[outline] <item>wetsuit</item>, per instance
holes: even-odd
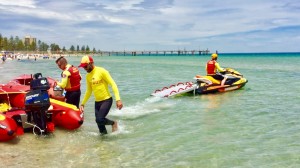
[[[65,69],[62,73],[62,78],[61,82],[58,82],[57,85],[65,89],[66,93],[65,97],[67,103],[72,104],[78,107],[79,109],[80,98],[81,94],[80,85],[81,76],[77,67],[75,67],[69,64],[67,64]]]
[[[120,100],[120,97],[117,85],[116,84],[107,70],[103,69],[105,68],[95,66],[93,70],[89,73],[87,73],[86,78],[86,92],[83,100],[81,104],[84,105],[87,101],[91,95],[92,91],[94,93],[95,101],[95,112],[96,122],[98,126],[99,130],[101,134],[107,134],[107,129],[106,131],[105,125],[113,125],[115,121],[112,121],[106,118],[107,115],[111,107],[113,100],[111,95],[109,91],[108,85],[110,85],[111,86],[115,96],[116,101]]]

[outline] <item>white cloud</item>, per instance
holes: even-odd
[[[141,10],[142,8],[135,6],[138,5],[144,1],[142,0],[125,0],[121,1],[113,2],[109,0],[104,4],[105,7],[104,8],[108,10],[118,11],[122,11],[137,10]]]
[[[0,0],[0,6],[17,6],[29,8],[36,8],[34,0]]]
[[[218,0],[150,0],[118,0],[114,1],[108,0],[101,1],[91,0],[57,1],[59,0],[45,1],[40,0],[32,1],[25,1],[19,0],[11,2],[0,0],[0,22],[6,24],[0,24],[1,34],[5,36],[15,35],[22,36],[30,34],[45,42],[53,43],[57,43],[68,48],[72,45],[87,45],[106,50],[122,50],[125,48],[140,50],[163,49],[174,49],[183,48],[198,49],[200,45],[204,49],[209,48],[212,50],[218,49],[224,52],[245,51],[283,50],[287,49],[295,51],[299,49],[295,47],[287,47],[284,45],[292,45],[285,39],[298,35],[300,30],[300,21],[299,19],[300,3],[290,0],[280,1],[264,0],[243,1],[233,0],[224,1]],[[281,47],[274,48],[270,47],[266,47],[272,39],[278,43],[282,42]],[[277,36],[278,32],[283,32],[285,36]],[[294,26],[293,31],[284,28]],[[300,42],[296,37],[293,42]],[[255,39],[270,39],[270,41],[260,40]]]

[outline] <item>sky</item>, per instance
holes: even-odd
[[[216,49],[219,53],[254,52],[300,52],[300,0],[294,0],[0,0],[0,34],[5,37],[17,36],[22,39],[29,35],[49,45],[54,43],[69,50],[72,45],[87,46],[91,49],[106,51],[148,51],[181,50],[209,50],[213,53]]]

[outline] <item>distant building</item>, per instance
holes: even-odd
[[[34,42],[35,44],[36,42],[36,38],[29,36],[25,36],[24,41],[24,45],[27,46],[28,46]]]

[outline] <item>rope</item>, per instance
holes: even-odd
[[[33,134],[36,135],[37,135],[34,131],[35,128],[38,128],[40,131],[42,136],[44,131],[45,133],[45,130],[43,130],[36,125],[31,123],[25,122],[25,123],[30,125],[33,126]]]
[[[184,84],[188,85],[184,88],[179,88],[176,92],[176,90],[171,91],[169,94],[170,95],[166,95],[163,97],[167,97],[172,95],[176,93],[179,93],[180,91],[187,90],[187,89],[192,87],[193,85],[192,84],[194,83],[190,82],[187,82]],[[180,84],[180,85],[185,83],[178,83],[177,86]],[[194,90],[194,96],[195,94],[196,87]]]
[[[176,92],[176,90],[171,91],[169,94],[164,95],[164,97],[168,97],[179,92],[187,89],[193,87],[193,82],[188,82],[182,83],[184,82],[178,82],[177,84],[173,84],[168,87],[163,87],[160,91],[160,89],[155,90],[154,93],[160,92],[165,90],[168,89],[172,88],[173,87],[182,85],[186,85],[186,87],[184,88],[179,88]],[[195,93],[195,88],[194,91]]]

